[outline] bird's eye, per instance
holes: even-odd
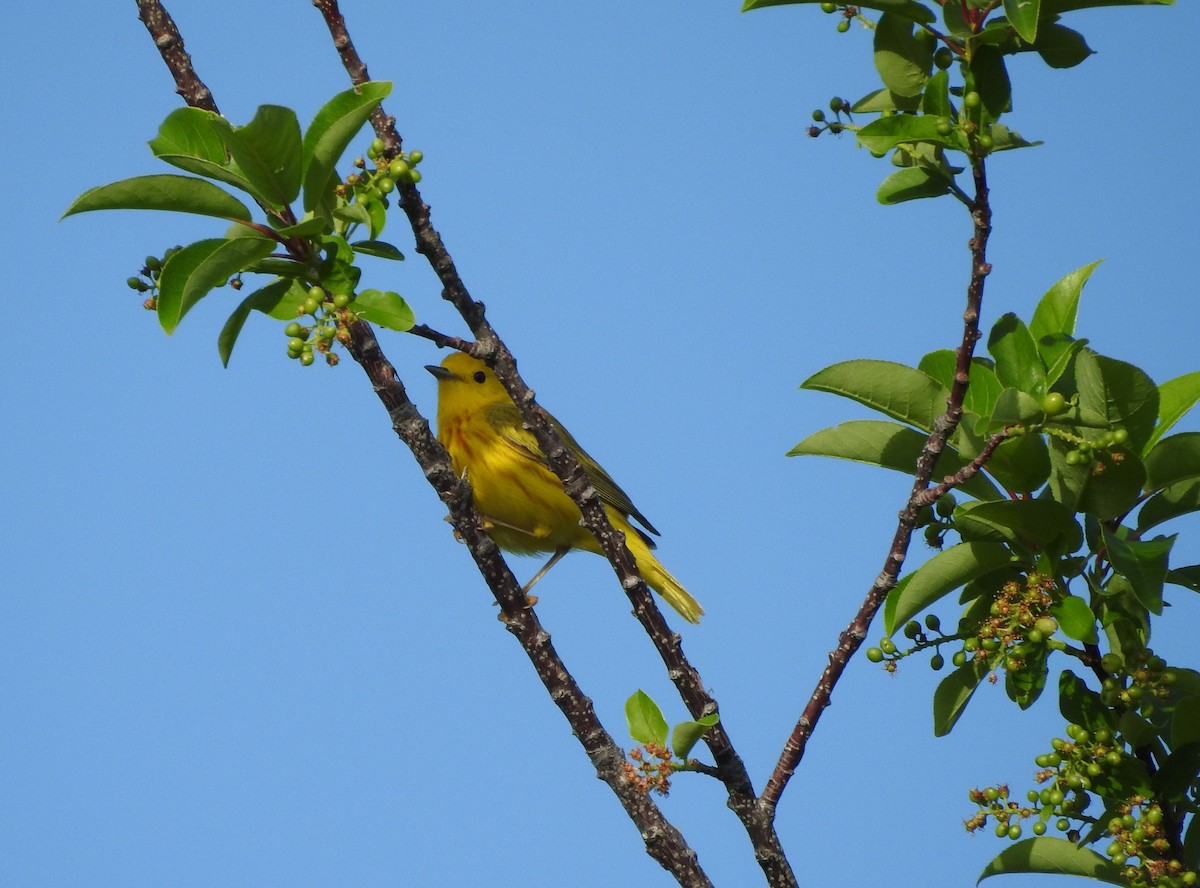
[[[482,371],[476,371],[473,375],[474,381],[480,384],[484,383],[486,379],[486,374]]]

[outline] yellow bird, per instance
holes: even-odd
[[[438,380],[437,437],[451,456],[455,470],[470,482],[476,506],[493,540],[503,549],[520,554],[554,552],[552,559],[532,579],[527,590],[572,547],[602,554],[599,543],[581,523],[581,513],[547,463],[532,433],[524,428],[517,408],[489,366],[465,353],[454,352],[439,365],[426,367]],[[626,542],[645,581],[689,622],[698,622],[704,608],[663,567],[650,550],[656,546],[649,536],[629,523],[631,515],[652,534],[659,534],[604,470],[547,411],[542,412],[584,468],[614,528],[624,531]]]

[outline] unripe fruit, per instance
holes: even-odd
[[[410,164],[414,165],[414,166],[421,163],[423,159],[423,153],[419,150],[414,150],[408,153],[408,157]]]
[[[1123,667],[1123,661],[1120,655],[1111,652],[1105,654],[1101,659],[1101,666],[1106,672],[1115,674],[1120,672]]]
[[[826,118],[824,111],[820,109],[815,109],[812,113],[812,120],[819,123],[824,122]]]
[[[941,47],[935,52],[933,57],[934,63],[938,69],[943,70],[947,69],[952,64],[953,58],[953,54],[949,48],[945,47]]]
[[[1041,405],[1043,412],[1050,416],[1057,416],[1064,412],[1067,408],[1067,403],[1065,398],[1061,393],[1055,392],[1050,392],[1044,397]]]
[[[940,654],[935,654],[930,661],[931,668],[935,671],[939,671],[944,667],[945,663],[944,657]]]
[[[1015,823],[1008,827],[1007,834],[1008,838],[1014,841],[1019,839],[1022,834],[1022,829],[1019,823]]]
[[[841,111],[848,104],[841,97],[835,96],[829,100],[829,106],[830,110],[837,112]]]
[[[966,652],[960,650],[953,655],[951,661],[953,666],[957,668],[965,665],[967,661],[967,656]]]
[[[893,641],[889,638],[885,637],[880,640],[879,647],[884,653],[890,655],[896,653],[896,647]]]
[[[395,180],[403,179],[410,171],[410,165],[404,160],[398,157],[390,163],[387,170],[388,176]]]
[[[289,340],[287,346],[289,351],[301,352],[305,342],[298,337],[294,337]]]
[[[291,322],[285,327],[284,332],[287,337],[300,337],[303,327],[297,322]]]
[[[1113,445],[1120,446],[1127,443],[1129,435],[1127,430],[1123,428],[1117,429],[1112,432],[1112,441]]]
[[[333,299],[333,303],[335,307],[340,309],[348,306],[351,300],[350,296],[347,294],[336,294]]]
[[[987,133],[981,133],[977,139],[979,146],[986,150],[990,150],[993,147],[994,143],[992,136]]]
[[[130,289],[140,292],[146,292],[149,288],[139,277],[129,277],[127,280],[127,284]]]
[[[302,366],[310,366],[314,362],[315,358],[313,353],[310,351],[308,352],[304,352],[299,359]]]
[[[866,649],[865,655],[868,660],[873,663],[879,663],[884,659],[884,655],[881,649],[876,647]]]
[[[847,33],[850,27],[850,22],[844,19],[839,21],[835,29],[840,33]]]
[[[1054,634],[1058,628],[1057,622],[1052,618],[1044,616],[1036,621],[1033,628],[1044,636],[1049,636]]]
[[[384,151],[385,147],[383,140],[379,138],[372,139],[368,153],[370,156],[374,156],[378,155]]]
[[[910,639],[914,639],[921,633],[921,625],[914,620],[912,620],[904,625],[903,634]]]
[[[824,2],[819,5],[822,11],[827,14],[831,14],[836,12],[837,8],[836,4],[831,2]]]
[[[303,309],[306,314],[315,315],[320,308],[321,302],[314,298],[308,296],[303,303]]]
[[[949,136],[953,131],[953,126],[949,119],[941,118],[936,124],[936,131],[939,136]]]
[[[382,194],[388,194],[395,190],[395,183],[392,178],[385,176],[376,180],[376,185]]]
[[[965,94],[963,98],[963,104],[966,109],[973,110],[979,108],[981,104],[981,95],[976,91],[972,91]]]
[[[150,271],[158,271],[161,267],[161,261],[158,257],[152,256],[146,256],[144,263],[145,267]]]
[[[409,171],[408,179],[412,184],[416,184],[421,181],[422,175],[419,170],[413,169]]]
[[[934,614],[930,614],[925,617],[925,627],[931,631],[940,631],[940,619]]]
[[[1046,826],[1045,822],[1038,820],[1032,826],[1032,830],[1035,835],[1040,836],[1044,835],[1046,831]]]
[[[935,511],[940,517],[947,518],[952,514],[957,504],[955,496],[951,493],[947,493],[935,502]]]

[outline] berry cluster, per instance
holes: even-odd
[[[948,492],[942,496],[931,506],[923,506],[916,516],[915,527],[924,527],[924,537],[926,544],[935,549],[942,549],[946,532],[954,528],[952,517],[957,501],[953,493]]]
[[[1104,705],[1115,707],[1122,706],[1137,710],[1145,717],[1152,715],[1157,703],[1167,700],[1171,687],[1176,681],[1176,674],[1168,669],[1166,662],[1149,648],[1135,651],[1129,655],[1128,665],[1117,653],[1107,653],[1101,659],[1101,666],[1109,675],[1102,682],[1100,697]]]
[[[878,646],[866,649],[865,655],[868,661],[875,663],[883,662],[886,671],[893,673],[897,670],[899,660],[905,657],[933,647],[935,651],[930,660],[930,667],[937,672],[945,666],[945,659],[940,652],[940,645],[955,638],[940,632],[940,619],[935,614],[928,614],[925,618],[925,627],[914,620],[908,622],[903,629],[903,634],[915,643],[911,650],[899,651],[891,637],[883,637]],[[930,637],[926,631],[936,633],[936,637]]]
[[[1141,796],[1135,796],[1116,810],[1115,815],[1106,825],[1106,834],[1113,837],[1105,852],[1116,865],[1124,867],[1123,874],[1134,888],[1189,888],[1200,883],[1200,874],[1193,870],[1187,870],[1183,863],[1171,856],[1171,847],[1163,829],[1164,812],[1159,804]],[[1136,859],[1139,865],[1129,864],[1130,859]]]
[[[367,161],[360,157],[355,160],[354,167],[365,171],[361,174],[351,174],[336,190],[339,196],[346,197],[354,196],[361,203],[381,200],[394,191],[398,184],[414,185],[422,179],[420,171],[416,168],[423,158],[423,153],[417,150],[402,154],[389,160],[385,153],[385,145],[382,139],[375,138],[368,149],[367,158],[376,165],[373,169],[367,169]]]
[[[1018,671],[1049,642],[1058,629],[1058,623],[1050,614],[1057,585],[1054,578],[1032,571],[1025,578],[1023,583],[1014,580],[1007,583],[997,592],[989,607],[987,617],[980,623],[975,635],[964,640],[961,662],[972,656],[1011,671]],[[956,653],[955,664],[960,661]]]
[[[633,761],[625,761],[623,765],[626,780],[640,792],[647,793],[652,790],[666,797],[670,789],[670,776],[675,769],[672,753],[670,749],[655,743],[650,742],[629,751],[629,758]]]
[[[147,295],[143,303],[143,307],[148,310],[153,311],[157,309],[157,294],[162,267],[171,256],[180,250],[181,246],[175,246],[165,251],[163,257],[147,256],[137,276],[133,276],[127,279],[127,286],[136,292]]]
[[[338,355],[332,352],[333,341],[348,342],[350,337],[348,326],[356,320],[356,316],[349,307],[356,297],[352,294],[338,294],[331,296],[321,286],[312,286],[298,309],[299,316],[312,316],[314,324],[304,325],[297,321],[290,322],[283,331],[288,338],[287,353],[289,358],[298,360],[303,367],[314,363],[316,351],[324,354],[327,364],[334,367],[339,361]]]
[[[829,109],[835,114],[835,120],[828,121],[825,111],[816,108],[812,113],[814,124],[806,130],[810,137],[816,138],[824,131],[828,131],[833,134],[839,134],[845,130],[850,123],[842,121],[841,116],[844,112],[849,122],[851,109],[850,103],[838,96],[830,98]]]
[[[840,33],[845,33],[849,30],[851,21],[859,16],[859,10],[857,6],[851,5],[840,6],[833,2],[822,2],[820,5],[821,10],[827,14],[833,14],[841,10],[841,18],[837,24],[837,31]]]

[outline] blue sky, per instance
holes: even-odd
[[[131,4],[86,4],[49,22],[26,3],[10,12],[0,73],[11,130],[0,145],[5,181],[10,314],[4,395],[8,504],[0,523],[7,576],[0,611],[0,883],[26,886],[673,885],[653,862],[495,615],[488,593],[357,367],[302,369],[286,359],[279,325],[254,318],[225,371],[214,348],[232,293],[206,300],[169,339],[123,284],[148,254],[222,230],[206,220],[143,214],[56,217],[86,187],[157,169],[144,144],[179,99]],[[966,215],[948,199],[882,208],[873,193],[890,168],[844,138],[805,138],[811,108],[876,89],[867,32],[834,33],[834,19],[805,6],[738,14],[738,3],[397,4],[345,0],[349,25],[374,77],[397,82],[388,104],[409,147],[425,151],[423,193],[467,283],[519,359],[524,378],[664,533],[659,555],[709,612],[683,639],[760,788],[827,657],[882,563],[907,480],[862,466],[783,457],[805,434],[863,413],[848,402],[796,388],[815,369],[855,356],[907,361],[957,343],[968,260]],[[1192,41],[1200,24],[1195,4],[1169,8],[1091,10],[1072,17],[1098,54],[1076,69],[1052,72],[1033,56],[1015,61],[1013,127],[1045,146],[996,157],[991,165],[995,222],[984,326],[1009,309],[1028,317],[1043,291],[1068,270],[1105,257],[1085,293],[1080,332],[1100,351],[1138,364],[1159,382],[1199,368],[1193,256],[1198,240]],[[1007,781],[1022,789],[1062,722],[1049,698],[1020,718],[998,690],[981,692],[950,740],[932,739],[929,697],[938,677],[918,663],[891,677],[860,659],[853,663],[781,804],[778,826],[796,867],[812,885],[968,885],[1003,843],[962,831],[969,787]],[[229,119],[245,123],[262,102],[293,105],[304,121],[346,81],[319,17],[307,2],[215,0],[171,6],[199,69]],[[624,738],[623,700],[642,687],[678,722],[685,714],[603,560],[577,553],[542,582],[539,614],[611,733]],[[682,778],[664,804],[718,885],[759,884],[749,847],[714,781]],[[461,334],[430,270],[418,260],[368,266],[371,285],[400,290],[426,324]],[[426,415],[434,414],[434,383],[420,367],[441,357],[428,342],[392,333],[383,346]],[[1179,589],[1155,647],[1169,659],[1193,662],[1197,603]],[[1179,563],[1200,561],[1200,546],[1184,536]],[[401,222],[388,232],[405,249]]]

